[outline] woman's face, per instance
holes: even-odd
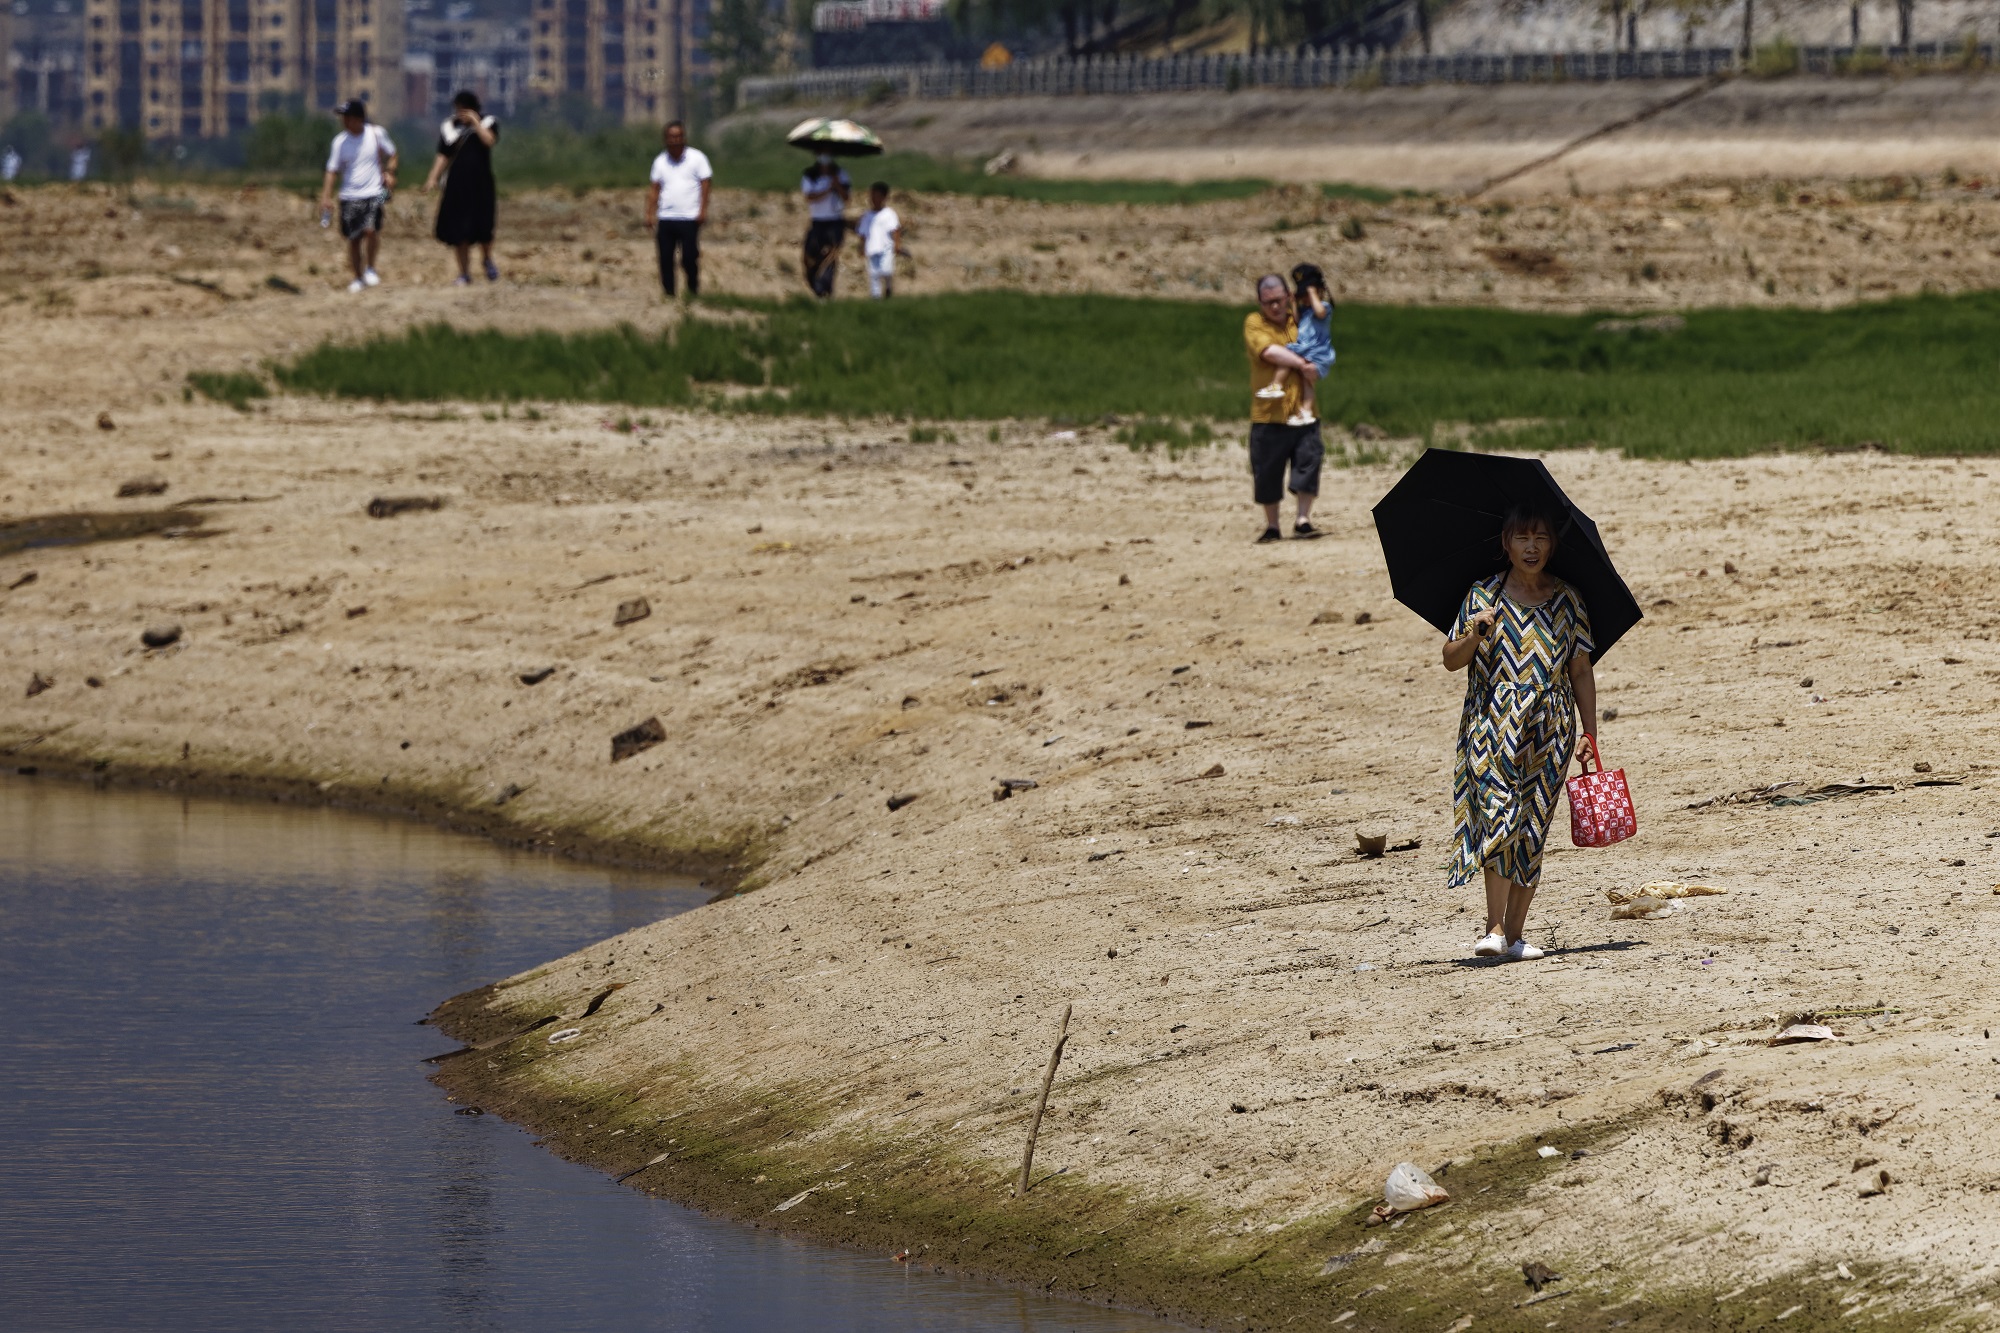
[[[1504,539],[1503,546],[1509,560],[1515,570],[1525,575],[1538,575],[1544,572],[1555,545],[1553,537],[1545,526],[1536,523],[1511,531]]]

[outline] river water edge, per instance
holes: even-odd
[[[0,1047],[0,1198],[0,1324],[19,1329],[350,1328],[751,1330],[772,1328],[1081,1331],[1159,1329],[1162,1321],[895,1265],[883,1256],[828,1249],[705,1215],[616,1185],[600,1172],[560,1160],[497,1116],[464,1114],[427,1082],[421,1059],[450,1043],[416,1021],[442,998],[703,902],[709,894],[691,881],[572,862],[385,818],[8,777],[0,780],[0,977],[14,1031]]]

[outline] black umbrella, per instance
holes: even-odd
[[[1541,460],[1429,448],[1372,510],[1397,599],[1447,634],[1472,583],[1507,568],[1498,543],[1505,512],[1517,504],[1534,505],[1555,515],[1560,528],[1550,572],[1575,588],[1583,599],[1590,619],[1596,661],[1642,617],[1641,609],[1613,565],[1594,522],[1568,499]]]

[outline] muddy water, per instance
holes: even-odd
[[[443,997],[703,901],[696,885],[554,861],[415,826],[332,812],[196,801],[5,777],[0,793],[0,1327],[25,1330],[204,1329],[1031,1330],[1162,1329],[1162,1322],[903,1269],[878,1256],[814,1248],[653,1200],[548,1154],[498,1118],[460,1116],[425,1079],[419,1059],[441,1048],[439,1033],[413,1022]]]

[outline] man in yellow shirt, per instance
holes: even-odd
[[[1288,349],[1298,336],[1287,285],[1282,277],[1269,273],[1257,281],[1258,310],[1245,317],[1244,340],[1250,366],[1253,395],[1249,443],[1254,499],[1264,509],[1266,524],[1258,543],[1281,540],[1279,512],[1289,470],[1290,488],[1298,503],[1294,537],[1307,540],[1320,535],[1308,519],[1318,490],[1323,448],[1317,421],[1302,425],[1286,424],[1299,409],[1299,386],[1307,376],[1318,377],[1313,362]],[[1272,384],[1279,367],[1290,369],[1283,398],[1257,397],[1256,392]]]

